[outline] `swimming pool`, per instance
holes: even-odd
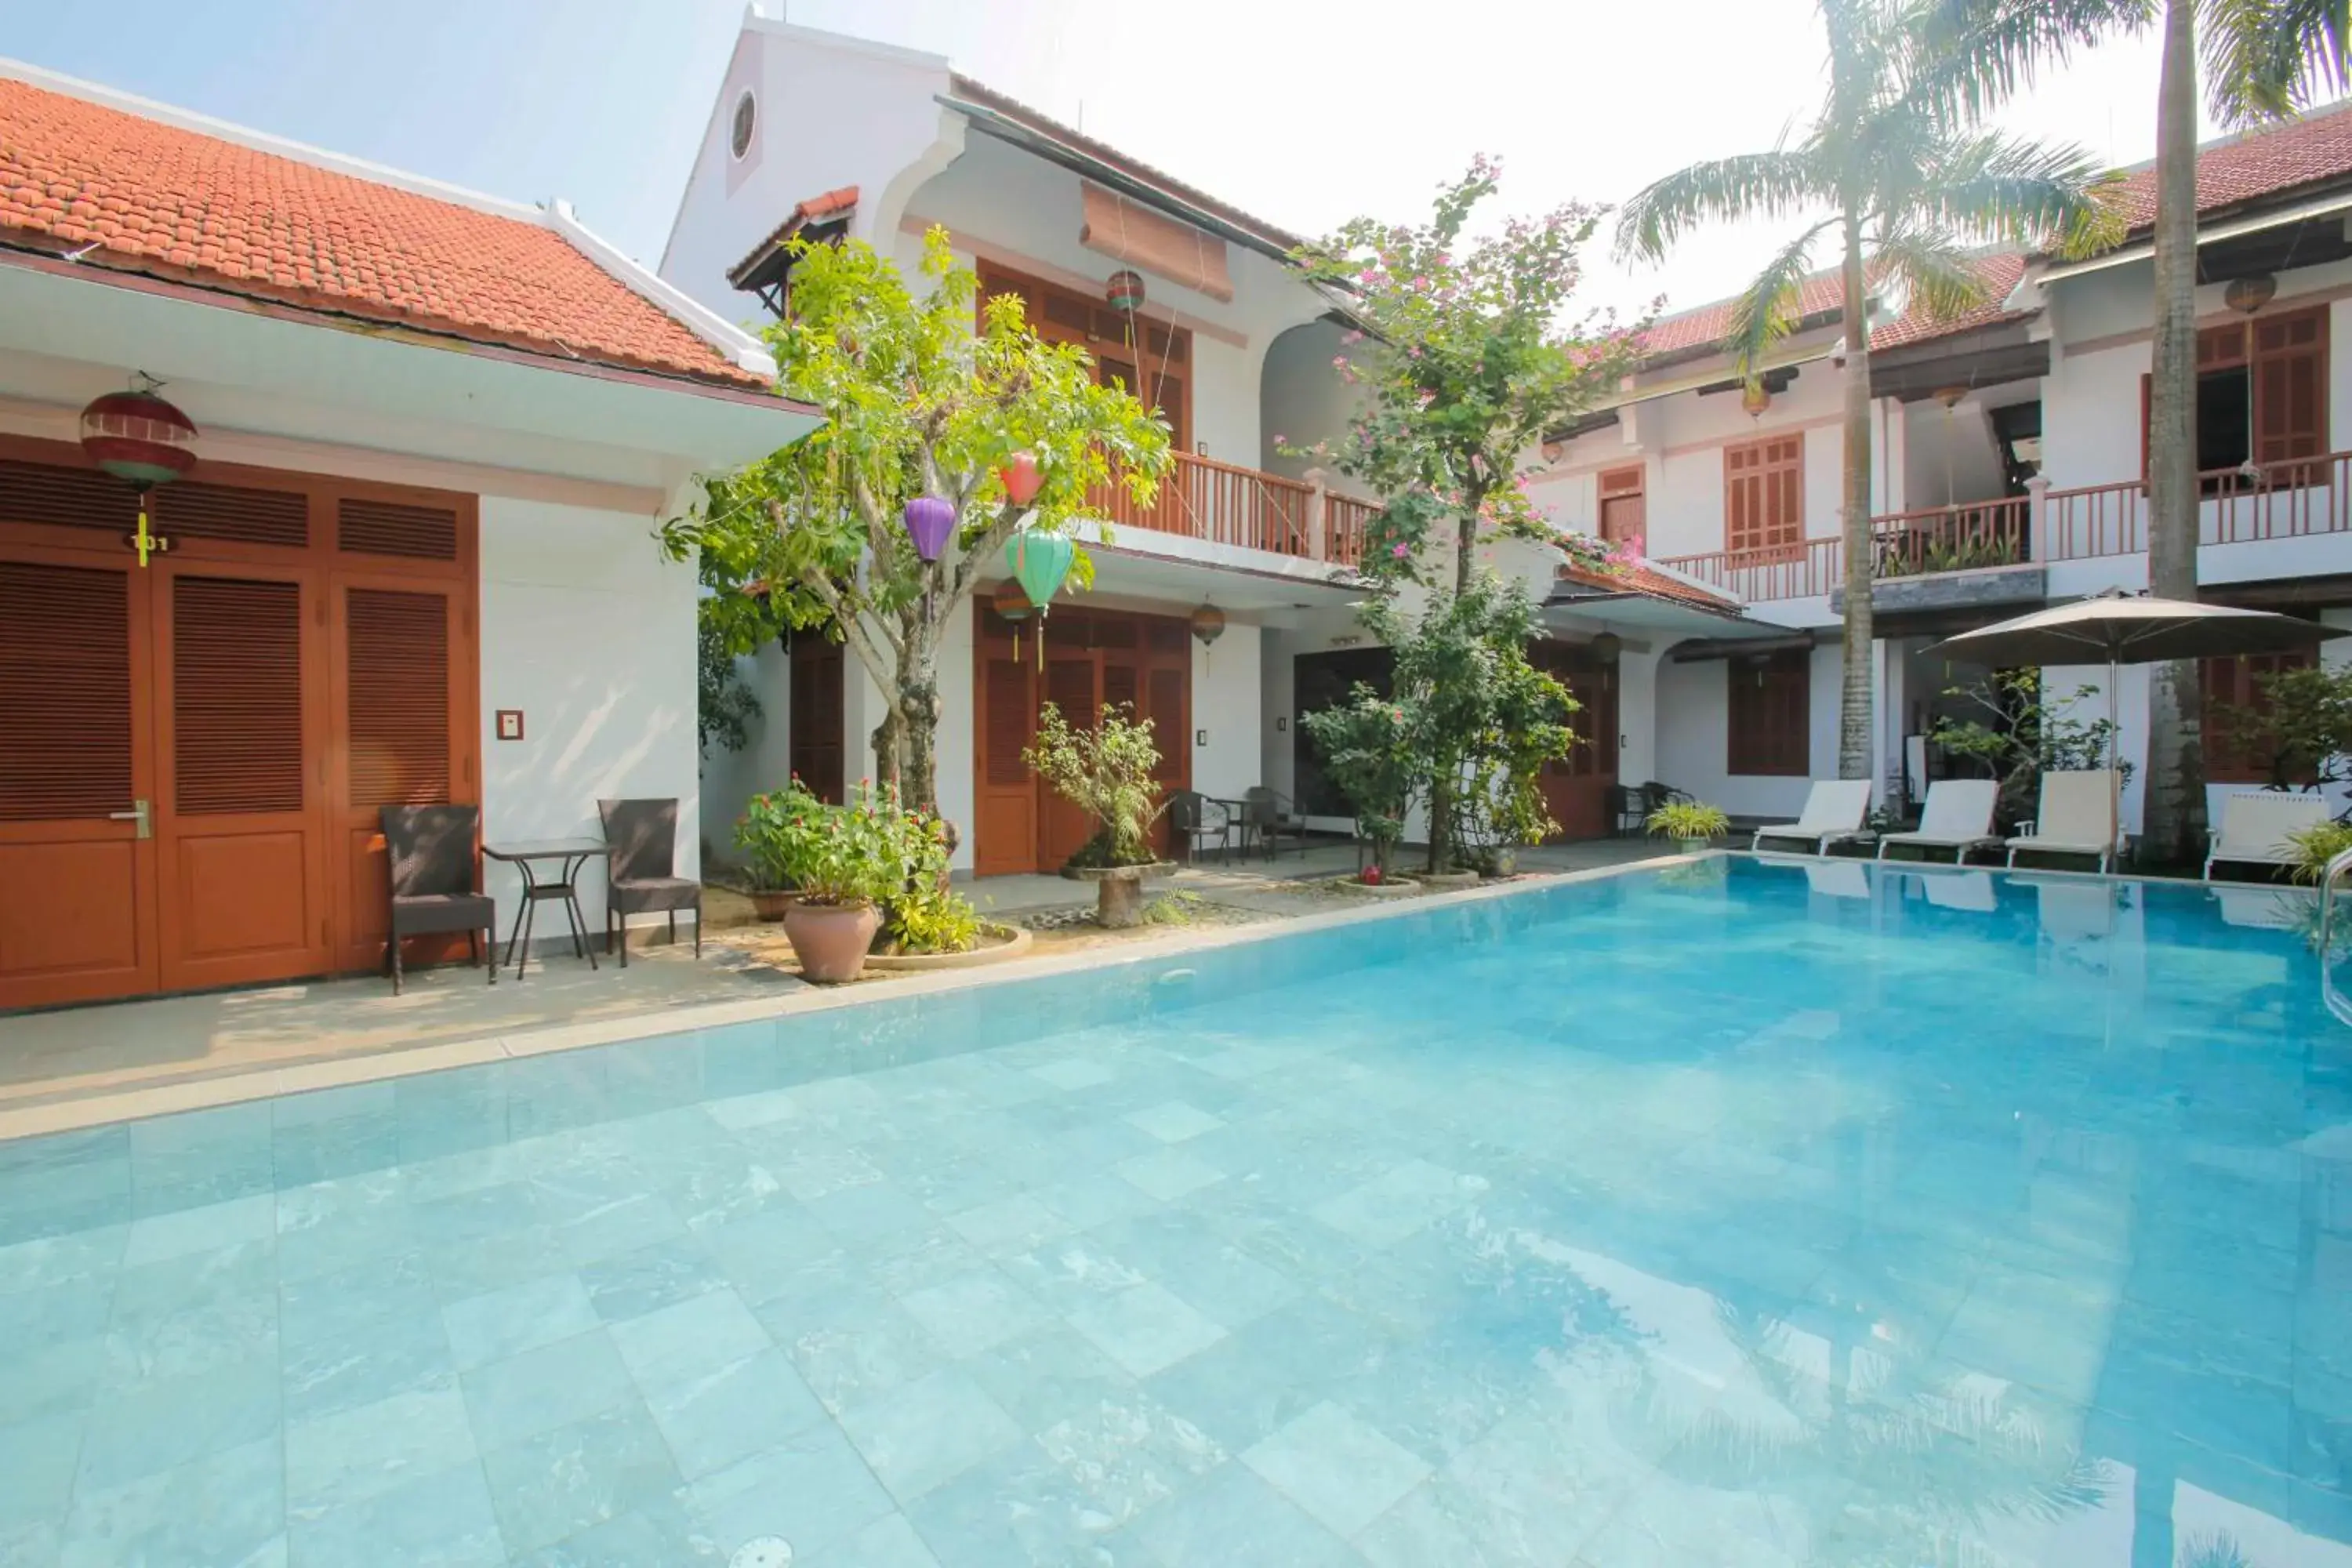
[[[0,1564],[856,1564],[1774,1563],[2352,1564],[2352,1037],[2318,1006],[2315,965],[2268,893],[1729,858],[1045,979],[979,986],[0,1146]]]

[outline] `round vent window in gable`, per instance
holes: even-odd
[[[733,157],[739,160],[744,157],[751,147],[756,121],[756,104],[753,93],[747,89],[738,99],[733,111],[730,129],[730,147]]]

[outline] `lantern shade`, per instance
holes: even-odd
[[[1106,299],[1114,309],[1131,311],[1142,304],[1146,297],[1145,281],[1135,270],[1122,268],[1111,274],[1106,284]]]
[[[1007,563],[1032,604],[1044,610],[1060,588],[1075,559],[1076,542],[1066,536],[1029,531],[1015,535],[1007,546]]]
[[[1752,416],[1759,416],[1769,408],[1771,399],[1771,393],[1759,381],[1743,387],[1741,401],[1742,410]]]
[[[173,405],[150,392],[122,392],[105,395],[89,404],[80,416],[80,444],[101,469],[142,489],[180,478],[195,465],[193,445],[198,432],[191,420]]]
[[[1622,640],[1617,634],[1605,630],[1592,637],[1589,646],[1596,657],[1604,664],[1613,664],[1618,660],[1622,647]]]
[[[1227,624],[1226,615],[1221,608],[1210,604],[1203,604],[1193,611],[1190,619],[1192,634],[1205,647],[1213,645],[1222,635]]]
[[[1019,451],[1011,455],[996,472],[1009,500],[1015,505],[1026,506],[1035,498],[1042,486],[1042,474],[1035,456],[1026,451]]]
[[[1000,618],[1015,625],[1030,616],[1034,611],[1034,606],[1017,582],[1007,581],[996,589],[992,599],[992,609]]]
[[[936,561],[955,526],[956,515],[953,507],[942,499],[926,495],[911,499],[903,509],[903,521],[921,559],[926,563]]]

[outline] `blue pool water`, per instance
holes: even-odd
[[[1165,958],[0,1146],[0,1564],[2047,1564],[2090,1568],[2352,1565],[2352,1037],[2317,1006],[2315,965],[2264,893],[1716,861]]]

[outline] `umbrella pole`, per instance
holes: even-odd
[[[2123,835],[2120,817],[2120,775],[2117,755],[2119,734],[2117,713],[2116,686],[2119,677],[2119,660],[2112,648],[2106,689],[2109,728],[2108,747],[2108,770],[2110,780],[2111,813],[2111,847],[2114,868],[2120,868]]]

